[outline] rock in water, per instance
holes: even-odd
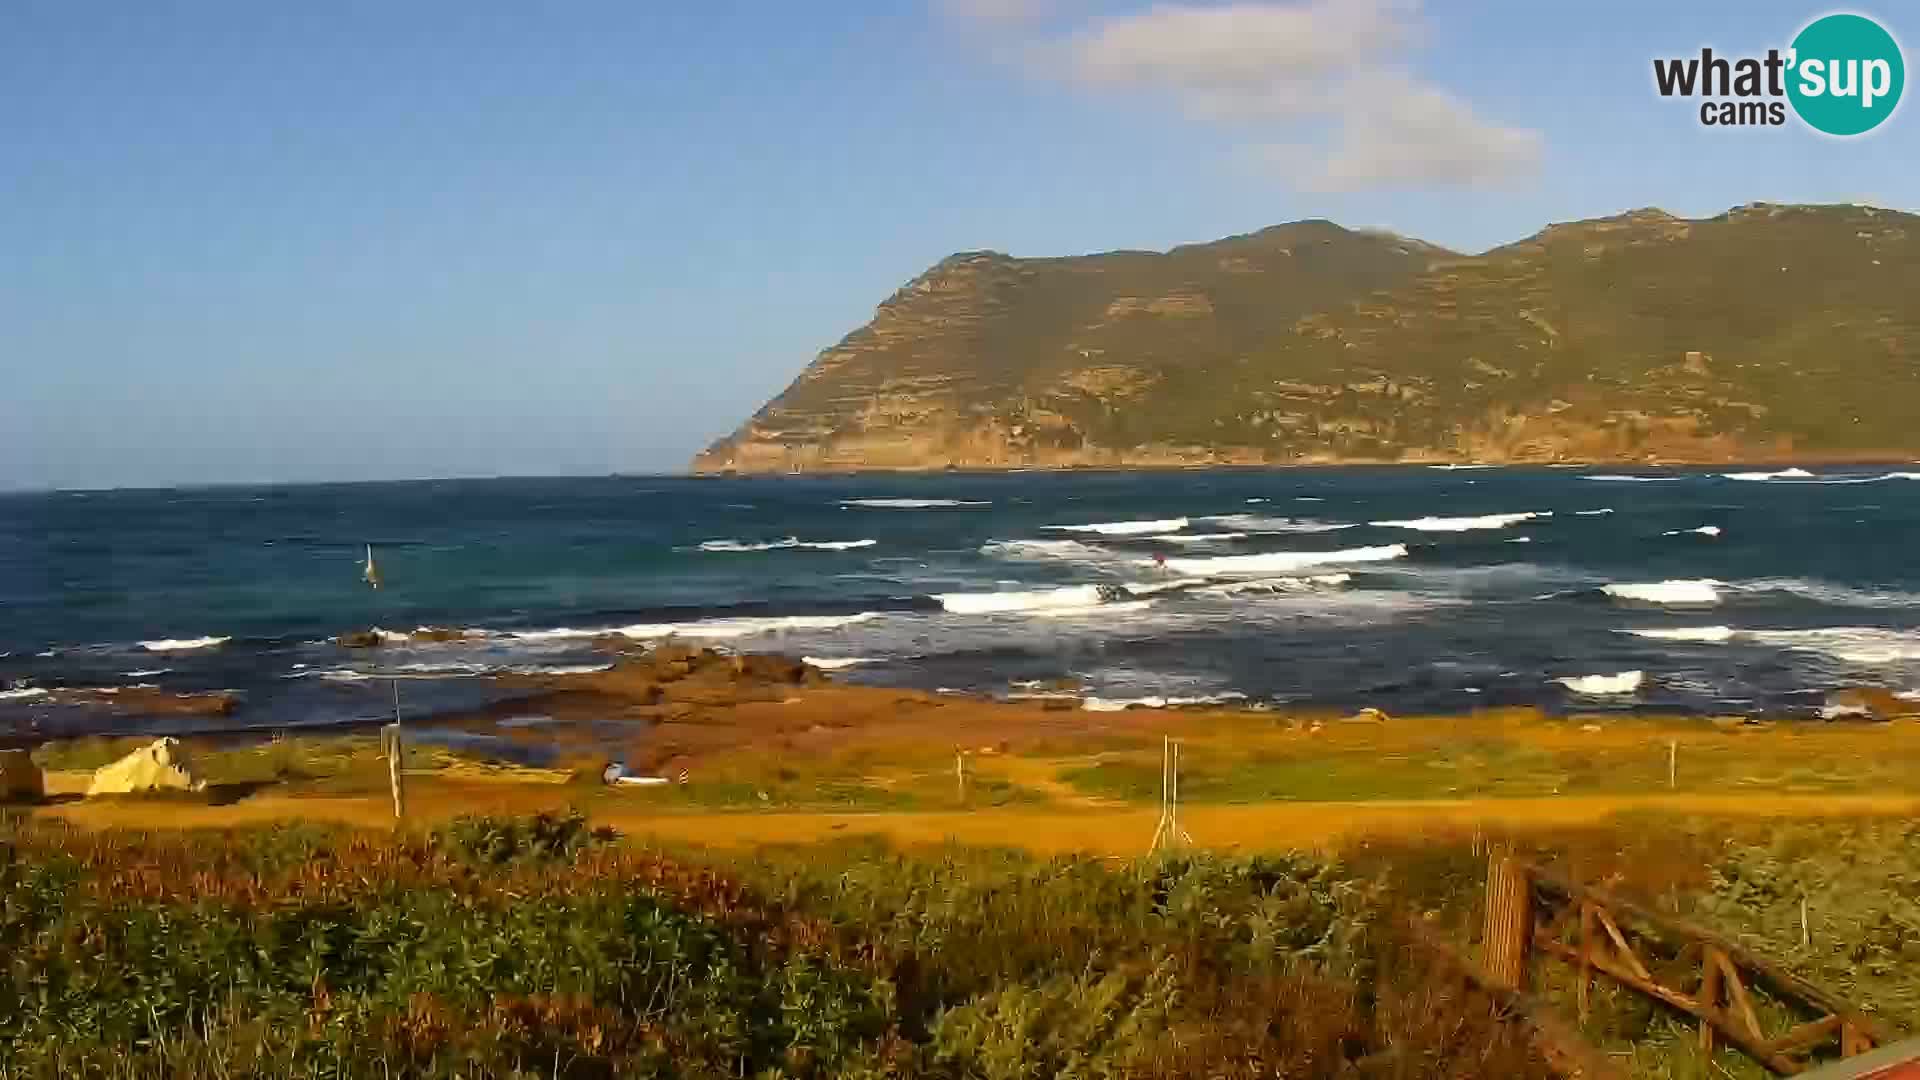
[[[171,737],[164,737],[96,771],[87,791],[88,796],[143,793],[162,791],[202,791],[206,782],[196,775],[178,740]]]
[[[29,750],[0,750],[0,801],[31,801],[40,799],[44,794],[44,781],[40,768],[32,761]]]

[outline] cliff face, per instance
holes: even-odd
[[[701,472],[1368,461],[1723,461],[1920,455],[1920,255],[1912,215],[1870,208],[1753,205],[1694,222],[1651,210],[1562,225],[1477,257],[1403,238],[1310,220],[1164,253],[1122,252],[1073,258],[1023,259],[985,251],[950,256],[893,294],[870,322],[821,354],[788,389],[692,463]]]

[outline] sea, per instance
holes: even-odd
[[[805,656],[843,681],[1002,697],[1067,696],[1087,710],[1231,702],[1258,709],[1378,708],[1394,714],[1455,714],[1511,705],[1586,713],[1641,711],[1835,718],[1834,691],[1873,686],[1920,701],[1920,467],[1655,469],[1390,467],[709,478],[632,476],[31,493],[0,496],[0,736],[334,727],[379,721],[399,702],[411,718],[492,705],[511,693],[493,674],[591,671],[611,661],[594,640],[607,635]],[[145,715],[101,703],[129,686],[173,694],[231,691],[242,704],[228,717]],[[379,628],[381,648],[341,648],[336,635]],[[360,574],[370,544],[383,582],[375,591]],[[460,641],[422,640],[420,627],[467,631]]]

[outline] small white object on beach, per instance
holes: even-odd
[[[207,786],[186,756],[178,738],[164,737],[94,771],[86,796],[145,793],[165,790],[202,791]]]

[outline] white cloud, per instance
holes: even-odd
[[[1159,88],[1217,103],[1242,95],[1255,109],[1276,100],[1290,104],[1310,98],[1325,78],[1339,75],[1404,43],[1413,33],[1406,5],[1343,0],[1319,0],[1303,4],[1241,3],[1222,6],[1157,6],[1143,13],[1100,19],[1067,42],[1073,74],[1084,82],[1099,85]]]
[[[1481,119],[1465,103],[1442,90],[1406,79],[1385,78],[1342,112],[1336,140],[1316,175],[1302,185],[1319,190],[1345,190],[1426,185],[1472,187],[1502,186],[1536,173],[1543,151],[1543,139],[1537,131],[1500,126]]]
[[[1501,125],[1478,116],[1469,104],[1446,90],[1405,75],[1405,57],[1423,38],[1416,0],[1247,0],[1227,4],[1163,3],[1143,11],[1094,18],[1057,39],[1035,43],[1030,52],[1040,70],[1102,93],[1126,93],[1161,98],[1190,116],[1226,123],[1243,132],[1251,155],[1307,190],[1335,190],[1383,187],[1492,186],[1532,175],[1544,150],[1540,133]],[[947,5],[1031,10],[1046,0],[940,0]]]

